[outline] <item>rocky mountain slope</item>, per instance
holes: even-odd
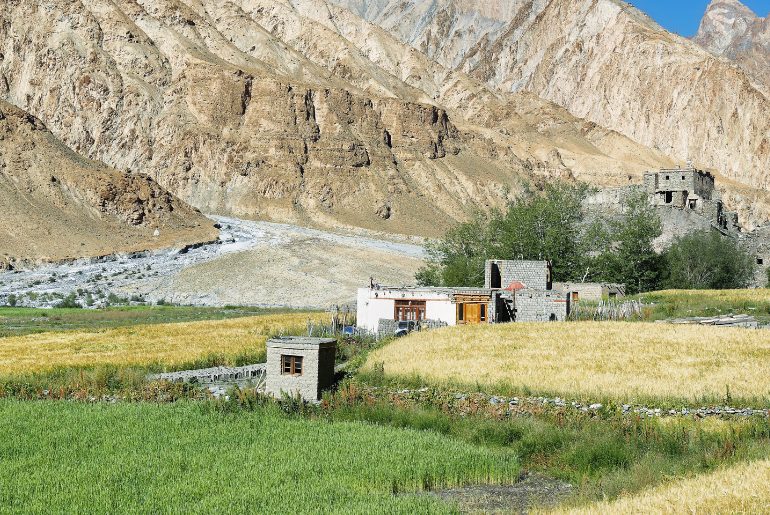
[[[18,262],[44,260],[57,260],[85,256],[99,256],[118,251],[132,251],[191,244],[216,239],[214,225],[162,188],[150,178],[117,171],[97,162],[80,157],[57,140],[37,118],[0,100],[0,204],[2,211],[0,218],[0,268],[6,268]]]
[[[120,169],[144,172],[190,204],[211,213],[330,226],[355,226],[387,232],[435,235],[473,209],[501,206],[520,189],[524,181],[574,177],[600,184],[625,184],[647,169],[674,163],[665,153],[643,146],[527,92],[509,93],[439,63],[354,13],[320,0],[21,0],[5,3],[0,13],[0,96],[40,117],[71,149]],[[502,21],[513,12],[497,13]]]
[[[367,18],[444,65],[466,73],[501,92],[529,91],[565,107],[570,113],[622,133],[633,140],[681,160],[692,159],[700,166],[716,170],[729,177],[756,188],[770,187],[770,101],[742,70],[704,50],[693,42],[667,32],[635,8],[619,0],[437,0],[429,3],[418,0],[331,0]]]
[[[710,52],[714,54],[734,61],[755,81],[755,85],[767,95],[770,90],[770,16],[761,18],[738,0],[711,0],[694,40]]]

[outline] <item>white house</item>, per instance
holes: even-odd
[[[377,332],[380,320],[413,321],[424,321],[428,320],[445,323],[451,326],[464,323],[484,323],[488,320],[493,291],[485,289],[459,288],[362,288],[358,290],[357,307],[357,326],[372,332]]]

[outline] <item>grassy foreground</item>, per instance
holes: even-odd
[[[515,390],[547,393],[575,398],[614,399],[620,402],[647,401],[653,398],[692,402],[715,400],[725,402],[726,398],[766,402],[770,397],[770,334],[766,331],[644,323],[596,322],[573,322],[569,323],[540,323],[454,327],[410,335],[370,354],[366,366],[370,370],[378,363],[384,364],[384,373],[400,376],[419,375],[423,379],[511,388]]]
[[[322,313],[295,312],[283,314],[268,314],[260,316],[222,320],[131,326],[102,330],[54,332],[0,338],[0,375],[8,375],[46,372],[62,368],[112,366],[158,365],[169,368],[202,360],[211,355],[232,356],[246,355],[253,359],[264,356],[266,340],[271,334],[304,330],[309,319],[320,323],[328,317]]]
[[[373,426],[359,423],[336,423],[291,419],[268,407],[252,413],[223,414],[189,402],[166,405],[137,404],[97,405],[70,403],[0,401],[0,459],[0,513],[86,512],[115,513],[166,513],[235,512],[261,513],[374,512],[403,513],[448,512],[451,507],[431,497],[408,495],[394,497],[393,492],[415,492],[428,488],[479,482],[513,482],[520,471],[513,453],[457,442],[433,433]]]

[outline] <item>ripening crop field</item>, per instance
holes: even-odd
[[[446,513],[453,507],[433,497],[413,495],[423,489],[483,482],[512,484],[519,475],[519,466],[513,453],[456,441],[435,433],[383,427],[362,423],[332,422],[290,418],[273,409],[224,414],[204,405],[185,402],[165,405],[141,404],[106,405],[63,402],[28,402],[0,401],[0,513],[319,513]]]
[[[244,318],[164,324],[140,325],[99,330],[52,332],[0,338],[0,375],[44,372],[67,367],[89,367],[105,365],[127,366],[132,365],[160,365],[169,367],[193,362],[213,354],[227,356],[244,355],[258,355],[264,353],[267,337],[280,332],[303,331],[309,319],[319,323],[327,321],[328,316],[317,312],[283,314],[270,314]]]
[[[577,396],[632,402],[642,399],[661,398],[693,401],[726,398],[728,389],[733,399],[770,400],[770,331],[647,323],[594,322],[570,322],[566,323],[527,323],[454,327],[414,334],[394,342],[370,354],[366,366],[370,371],[376,363],[382,363],[386,374],[405,376],[419,375],[422,379],[494,386],[503,386],[573,398]]]
[[[638,514],[658,513],[663,514],[692,513],[707,514],[744,513],[770,513],[770,461],[766,460],[750,463],[742,464],[689,478],[676,480],[634,495],[626,496],[613,501],[602,502],[576,509],[556,511],[560,513],[575,515],[615,513]]]

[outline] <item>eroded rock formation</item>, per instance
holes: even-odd
[[[208,220],[175,197],[148,177],[117,171],[97,162],[82,158],[58,141],[37,118],[0,100],[0,205],[3,211],[0,220],[0,264],[0,268],[9,268],[12,263],[42,259],[55,260],[171,246],[181,246],[216,239],[216,231]],[[153,236],[157,229],[159,236]]]

